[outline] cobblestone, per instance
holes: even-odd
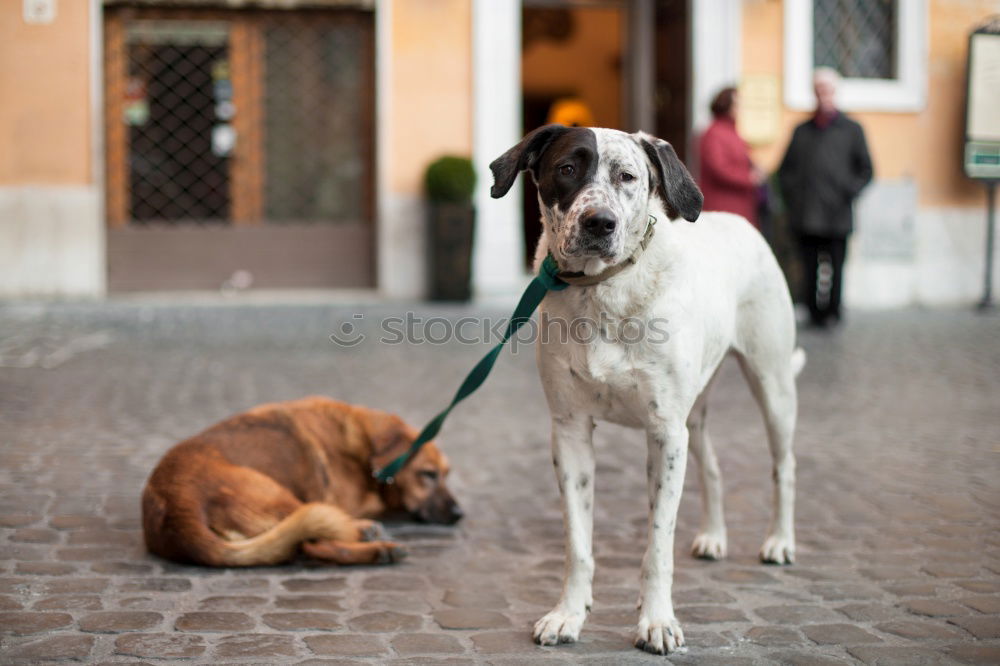
[[[967,598],[960,598],[959,602],[970,608],[985,614],[996,615],[1000,615],[1000,596],[987,596]]]
[[[197,657],[205,651],[204,640],[201,636],[177,634],[135,634],[120,635],[115,642],[115,651],[119,654],[138,657],[147,657],[161,659]]]
[[[882,639],[854,625],[844,624],[826,624],[822,625],[810,625],[803,627],[802,631],[809,639],[820,645],[851,645],[859,643],[880,643]]]
[[[465,650],[457,639],[451,636],[435,634],[400,634],[392,642],[393,649],[399,654],[404,656],[415,655],[461,653]]]
[[[339,629],[341,625],[336,615],[330,613],[310,612],[289,612],[287,613],[267,613],[262,616],[262,620],[267,626],[280,631],[331,630]]]
[[[160,613],[148,612],[106,611],[82,616],[77,623],[82,631],[91,632],[117,633],[149,629],[160,623],[163,617]]]
[[[934,617],[947,617],[968,614],[968,609],[957,604],[937,599],[914,599],[905,602],[901,605],[913,614]]]
[[[422,620],[419,616],[388,611],[382,611],[362,615],[352,618],[348,623],[351,629],[364,632],[391,633],[402,631],[408,631],[420,628],[422,624]]]
[[[65,660],[85,660],[91,653],[95,639],[91,636],[68,634],[57,634],[19,644],[7,653],[8,663],[37,663],[46,661]]]
[[[0,632],[18,634],[33,634],[48,631],[67,626],[72,623],[72,617],[64,613],[18,612],[5,612],[0,614]]]
[[[375,657],[386,654],[389,650],[379,639],[364,635],[342,635],[322,635],[305,637],[305,642],[309,649],[320,655],[331,655],[364,657],[368,656]]]
[[[284,657],[291,657],[297,655],[296,642],[293,636],[277,634],[236,634],[224,636],[218,643],[215,652],[217,657],[234,658],[246,657],[257,659],[269,659]]]
[[[948,654],[955,659],[963,663],[989,665],[994,666],[1000,662],[1000,646],[994,645],[963,644],[954,646],[948,649]]]
[[[909,647],[891,647],[864,645],[848,647],[848,652],[865,664],[871,666],[930,666],[942,663],[943,655],[933,650]]]
[[[499,612],[473,609],[448,609],[434,612],[434,619],[443,629],[482,629],[497,628],[509,626],[510,622],[508,618]]]
[[[101,334],[103,342],[51,367],[0,367],[0,663],[297,664],[843,664],[1000,663],[1000,411],[1000,318],[963,312],[852,313],[845,328],[831,333],[801,332],[810,360],[799,382],[797,564],[764,568],[755,559],[769,519],[770,468],[760,416],[733,363],[722,369],[708,418],[725,479],[730,556],[721,562],[693,561],[686,552],[699,523],[699,498],[693,462],[679,514],[674,595],[689,647],[665,661],[630,647],[646,523],[642,434],[603,424],[594,432],[597,455],[594,610],[578,644],[542,648],[531,642],[531,626],[559,597],[563,563],[561,514],[548,451],[548,416],[529,346],[504,355],[482,391],[454,412],[439,439],[454,468],[451,484],[467,515],[455,529],[387,522],[389,534],[408,545],[412,557],[397,566],[335,568],[300,562],[280,567],[213,570],[164,562],[143,552],[138,497],[152,466],[171,444],[230,414],[263,402],[319,393],[396,412],[417,426],[436,412],[486,345],[382,345],[376,341],[379,318],[400,313],[404,306],[367,306],[361,326],[370,339],[352,349],[337,348],[327,337],[354,316],[355,308],[308,306],[198,306],[113,303],[0,306],[0,339],[65,341]],[[502,312],[481,308],[417,306],[417,316],[500,316]]]
[[[253,618],[243,613],[210,611],[185,613],[178,618],[175,624],[175,628],[180,631],[199,632],[225,632],[252,629],[254,625]]]
[[[993,616],[979,616],[975,617],[951,618],[949,622],[963,628],[974,636],[979,639],[996,639],[1000,638],[1000,618]]]

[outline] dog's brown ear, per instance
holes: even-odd
[[[702,211],[703,195],[687,169],[678,157],[670,143],[640,131],[635,136],[649,159],[653,167],[657,190],[666,205],[666,211],[670,218],[682,217],[690,222],[696,221]]]
[[[399,456],[405,453],[416,437],[416,433],[399,416],[375,410],[365,410],[361,417],[362,424],[370,444],[371,456],[370,460],[372,468],[378,470],[386,466]]]
[[[491,163],[490,168],[494,178],[494,184],[491,189],[491,198],[501,198],[510,190],[518,174],[522,171],[529,170],[537,182],[537,173],[535,169],[541,156],[552,141],[569,131],[569,127],[554,124],[537,128],[525,136],[521,141]]]

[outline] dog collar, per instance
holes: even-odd
[[[590,286],[595,285],[617,274],[636,263],[647,247],[655,231],[656,218],[650,214],[646,230],[636,250],[625,260],[615,265],[610,266],[599,273],[594,275],[587,275],[582,272],[558,272],[557,277],[562,281],[573,286]]]

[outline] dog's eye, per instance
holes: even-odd
[[[439,478],[439,473],[435,470],[421,470],[419,473],[420,477],[426,480],[433,482],[437,482]]]
[[[567,164],[559,167],[559,171],[561,175],[569,177],[575,174],[575,168],[571,165]]]
[[[635,176],[630,173],[626,172],[622,172],[620,175],[620,181],[626,183],[631,182],[635,180]]]

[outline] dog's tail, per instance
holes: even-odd
[[[230,540],[213,530],[198,511],[179,512],[169,517],[158,511],[155,494],[147,491],[143,496],[144,529],[148,550],[167,559],[193,562],[210,566],[261,566],[278,564],[292,559],[301,543],[310,539],[326,539],[342,541],[357,541],[360,536],[354,520],[345,512],[334,505],[322,503],[305,503],[265,531],[250,538]]]
[[[797,377],[799,375],[806,364],[807,358],[806,352],[800,347],[796,347],[791,356],[791,363],[793,375]]]
[[[253,537],[240,540],[228,541],[218,537],[218,547],[213,549],[218,560],[207,564],[218,566],[241,566],[272,565],[287,561],[293,557],[302,541],[310,539],[326,539],[344,541],[356,541],[358,537],[357,529],[347,514],[333,505],[321,503],[307,503],[302,505],[271,528]]]

